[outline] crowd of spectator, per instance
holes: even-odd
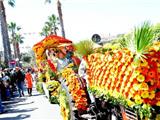
[[[32,85],[33,77],[31,76],[34,71],[32,68],[25,68],[25,69],[18,67],[14,67],[16,68],[9,68],[1,69],[0,72],[0,113],[4,111],[1,110],[3,109],[2,106],[2,101],[7,101],[11,99],[13,97],[18,97],[16,96],[23,97],[24,95],[24,88],[26,87],[28,90],[28,95],[31,96],[32,92]]]

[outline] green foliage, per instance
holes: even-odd
[[[59,100],[58,100],[57,96],[50,96],[49,101],[51,102],[49,103],[55,104],[59,104]]]
[[[31,61],[31,56],[26,55],[22,57],[22,61],[28,63],[32,62]]]
[[[79,57],[88,56],[90,53],[91,55],[94,51],[94,49],[93,42],[90,40],[84,40],[82,41],[81,41],[78,43],[74,45],[76,49],[76,51],[78,54],[79,55],[81,56]]]
[[[142,52],[146,49],[147,46],[151,44],[152,41],[154,36],[153,32],[152,27],[149,22],[144,22],[142,26],[140,27],[135,28],[134,34],[134,38],[136,45],[136,51],[141,53]]]
[[[52,34],[57,35],[57,30],[59,29],[58,26],[60,23],[59,22],[59,18],[57,17],[53,14],[52,15],[48,17],[48,21],[46,21],[44,27],[42,28],[42,32],[39,34],[42,36],[47,36]]]
[[[88,91],[92,93],[96,98],[101,98],[99,99],[104,100],[108,102],[109,103],[111,103],[109,104],[114,106],[118,105],[121,105],[125,107],[125,108],[129,108],[135,111],[136,114],[137,112],[142,120],[146,117],[149,118],[153,117],[151,116],[152,114],[152,107],[149,105],[145,104],[141,105],[137,105],[135,104],[131,107],[129,107],[125,98],[121,96],[117,96],[117,98],[113,97],[109,92],[105,92],[108,90],[101,90],[97,88],[91,87],[93,88],[88,88]]]
[[[46,79],[45,74],[46,73],[41,73],[43,72],[39,73],[38,74],[38,82],[44,82],[44,79]]]
[[[50,81],[46,83],[47,89],[49,90],[50,94],[50,96],[49,101],[54,104],[58,104],[59,103],[59,99],[60,87],[60,83],[54,80],[52,81]]]
[[[42,87],[42,82],[37,82],[36,85],[36,90],[42,94],[44,94],[43,85]]]
[[[19,26],[16,26],[18,25],[14,22],[10,22],[8,25],[8,29],[10,33],[10,39],[12,44],[19,43],[23,43],[23,41],[24,37],[20,34],[20,30],[23,29]]]
[[[61,88],[60,91],[59,101],[60,105],[61,108],[65,108],[65,112],[67,112],[65,114],[67,114],[69,115],[67,115],[68,117],[69,118],[66,118],[67,119],[65,120],[70,120],[71,119],[70,112],[69,102],[69,98],[68,97],[65,89]],[[66,117],[64,117],[65,115],[66,116],[61,110],[61,114],[64,118]]]
[[[126,42],[128,48],[134,53],[135,53],[135,60],[142,59],[142,61],[144,57],[145,58],[144,54],[147,53],[148,47],[152,44],[154,37],[153,26],[149,23],[151,22],[145,21],[142,25],[135,27],[133,33],[132,31]]]
[[[54,91],[60,87],[60,83],[58,81],[52,80],[54,81],[50,81],[46,83],[48,91],[49,90],[50,91]]]
[[[49,74],[51,79],[57,79],[57,74],[56,73],[52,71],[50,67],[48,67],[48,72]]]

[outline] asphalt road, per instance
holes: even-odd
[[[4,101],[3,104],[5,108],[6,112],[1,114],[0,115],[0,120],[62,120],[62,118],[60,114],[60,110],[59,105],[55,104],[50,104],[48,99],[47,99],[45,95],[39,94],[34,87],[33,92],[31,97],[28,96],[26,90],[25,92],[25,96],[23,97],[18,97],[12,98],[12,99],[8,101]]]

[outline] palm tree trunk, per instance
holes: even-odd
[[[16,45],[17,57],[20,61],[20,52],[19,43],[17,41]]]
[[[1,29],[3,43],[4,53],[4,59],[5,65],[9,66],[8,65],[9,61],[12,59],[11,52],[10,44],[8,34],[7,26],[6,17],[5,10],[4,6],[3,1],[0,1],[0,15]]]
[[[14,54],[14,59],[18,58],[17,57],[16,46],[16,42],[13,42],[13,46]]]
[[[59,0],[57,0],[57,7],[60,21],[61,29],[62,35],[65,39],[65,33],[63,21],[63,17],[62,13],[61,4]]]

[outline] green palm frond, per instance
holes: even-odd
[[[92,53],[93,53],[94,50],[93,43],[91,40],[85,40],[81,41],[78,43],[74,45],[76,49],[76,51],[82,58],[82,56],[86,56]]]
[[[149,21],[146,21],[140,26],[135,27],[133,32],[127,42],[127,46],[131,51],[135,53],[136,56],[135,57],[139,59],[142,59],[142,61],[144,57],[145,59],[145,55],[143,54],[147,53],[147,51],[148,47],[152,44],[154,37],[153,27],[152,26]]]
[[[139,27],[135,28],[134,35],[134,39],[136,43],[136,51],[139,53],[144,52],[149,45],[151,45],[151,44],[153,40],[154,34],[151,24],[148,22],[144,22],[141,27]]]

